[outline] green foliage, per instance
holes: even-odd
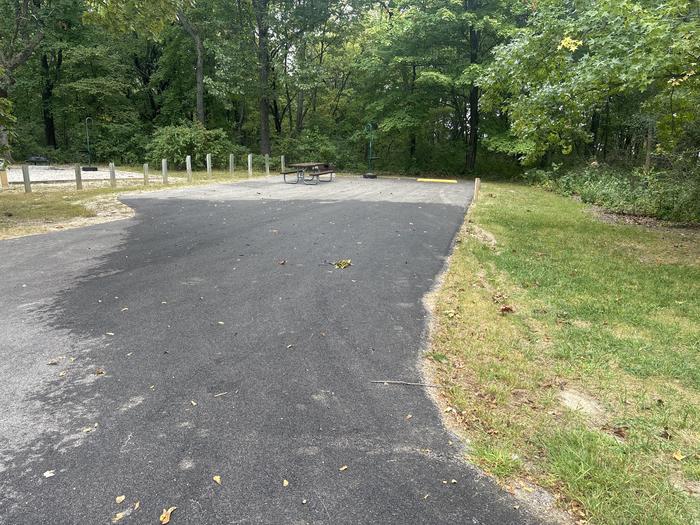
[[[583,202],[599,205],[616,212],[628,214],[644,215],[679,222],[700,222],[700,177],[697,173],[683,176],[673,171],[654,171],[646,172],[641,169],[618,168],[594,165],[562,170],[551,170],[533,169],[526,172],[525,178],[531,183],[540,185],[562,194],[579,196]]]
[[[219,129],[207,130],[199,123],[168,126],[157,129],[153,134],[147,148],[147,159],[155,165],[160,165],[161,159],[168,159],[171,165],[181,168],[185,165],[186,156],[191,155],[193,168],[202,168],[206,166],[206,155],[211,153],[213,161],[216,166],[227,166],[229,154],[234,153],[239,159],[245,150],[240,147],[234,147],[224,131]]]

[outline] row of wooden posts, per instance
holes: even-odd
[[[31,192],[31,183],[29,169],[29,165],[22,165],[23,181],[26,194]],[[78,190],[83,190],[82,169],[80,165],[75,165],[75,182]],[[168,176],[168,160],[162,158],[161,165],[162,182],[166,185],[169,183]],[[111,187],[116,188],[116,171],[114,163],[109,163],[109,179]],[[192,182],[192,157],[188,155],[185,160],[187,177],[187,182]],[[206,155],[206,168],[208,177],[212,177],[213,166],[211,153]],[[248,154],[247,159],[247,168],[249,177],[253,176],[253,154]],[[143,164],[143,179],[144,185],[149,184],[149,163]],[[235,158],[233,154],[229,154],[229,173],[233,177],[235,169]],[[265,156],[265,171],[266,175],[270,175],[270,158],[267,153]],[[1,182],[3,190],[10,188],[4,171]],[[285,155],[280,156],[282,172],[285,170]]]

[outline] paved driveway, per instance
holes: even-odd
[[[376,380],[420,381],[420,359],[427,324],[422,299],[442,269],[471,195],[472,185],[421,184],[413,181],[348,179],[317,187],[288,186],[273,178],[233,184],[145,194],[122,199],[137,210],[135,219],[81,229],[0,242],[0,404],[0,523],[106,524],[119,512],[126,512],[120,523],[157,523],[162,508],[176,506],[171,523],[353,523],[531,523],[510,498],[460,459],[464,450],[442,426],[438,412],[422,388],[371,383]],[[352,266],[341,271],[328,263],[352,258]]]

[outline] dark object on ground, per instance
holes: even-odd
[[[363,178],[368,179],[376,179],[377,177],[377,175],[373,173],[365,173],[364,175],[363,173]]]
[[[50,160],[46,157],[38,155],[31,155],[33,156],[29,156],[26,160],[27,163],[31,163],[35,165],[40,164],[49,164]]]
[[[93,166],[83,166],[82,169],[82,171],[87,172],[94,172],[98,171],[98,168]]]

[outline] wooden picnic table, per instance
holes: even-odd
[[[295,184],[301,181],[305,184],[317,184],[320,182],[332,182],[334,177],[335,169],[332,165],[322,162],[302,162],[287,165],[293,170],[286,170],[282,172],[285,183]],[[320,177],[324,175],[329,175],[329,180],[322,180]],[[287,180],[289,175],[295,175],[289,179],[291,180]]]

